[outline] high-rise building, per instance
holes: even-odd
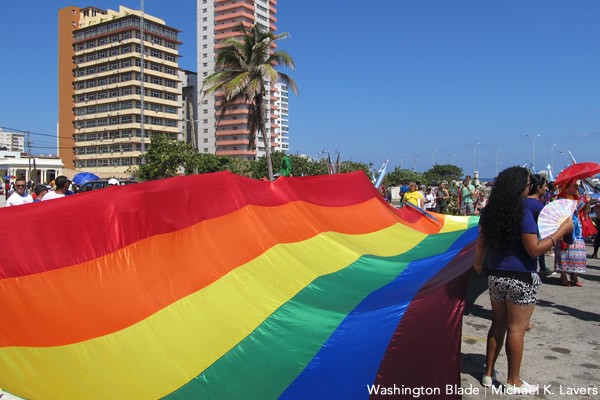
[[[198,124],[199,134],[198,147],[200,152],[232,156],[244,159],[254,159],[263,155],[265,150],[262,138],[256,137],[256,149],[249,149],[250,132],[247,125],[248,107],[240,104],[220,118],[221,99],[218,94],[204,96],[202,81],[215,71],[215,56],[224,39],[232,37],[241,37],[242,33],[238,30],[240,23],[249,28],[256,24],[267,30],[276,31],[276,10],[277,0],[198,0],[197,4],[198,88]],[[278,82],[270,82],[268,89],[269,95],[266,100],[267,118],[267,134],[271,139],[271,150],[287,150],[289,146],[287,135],[287,88]],[[286,131],[282,132],[284,120]]]
[[[149,147],[151,137],[156,134],[166,134],[176,139],[180,133],[180,81],[178,75],[179,66],[178,61],[179,31],[166,25],[164,21],[139,11],[120,6],[119,11],[103,10],[94,7],[80,8],[70,6],[59,10],[58,76],[59,86],[59,118],[58,133],[59,155],[67,168],[85,169],[101,176],[125,176],[128,168],[139,163],[139,155]]]
[[[0,150],[6,151],[21,152],[25,152],[25,138],[23,133],[6,132],[0,127]]]
[[[197,96],[198,92],[197,77],[197,73],[185,70],[179,70],[179,77],[181,82],[180,87],[180,92],[182,95],[182,106],[180,110],[181,132],[180,140],[182,140],[196,149],[198,149],[198,134],[197,136],[198,128],[197,120],[198,108],[197,109],[198,103]]]

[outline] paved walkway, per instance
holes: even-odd
[[[541,384],[539,393],[531,398],[555,399],[600,399],[600,259],[588,259],[587,273],[580,277],[584,287],[563,287],[557,276],[543,277],[544,282],[539,291],[539,301],[532,318],[535,327],[526,334],[524,355],[522,365],[522,378],[531,384]],[[463,322],[461,382],[464,390],[478,390],[478,393],[464,393],[463,399],[479,399],[483,398],[500,399],[509,397],[502,394],[493,394],[489,388],[486,392],[479,383],[485,362],[486,337],[491,321],[491,311],[486,277],[473,274],[471,278]],[[499,382],[505,382],[507,371],[506,354],[503,348],[495,368],[499,371]],[[553,266],[553,258],[546,257],[547,266]],[[593,252],[588,243],[588,255]]]

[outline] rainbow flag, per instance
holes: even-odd
[[[401,390],[423,386],[444,390],[445,385],[460,384],[460,337],[468,271],[473,261],[477,219],[436,214],[435,220],[408,208],[395,210],[382,199],[363,172],[337,175],[281,178],[274,182],[257,181],[226,173],[180,177],[84,193],[52,201],[1,209],[3,254],[0,266],[0,388],[27,399],[362,399],[375,398],[395,386]]]

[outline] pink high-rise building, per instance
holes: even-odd
[[[262,139],[258,138],[255,150],[249,150],[249,133],[247,124],[248,108],[241,104],[219,120],[221,100],[218,95],[203,95],[202,88],[204,78],[215,71],[215,56],[224,39],[242,35],[238,28],[240,23],[249,28],[256,23],[267,30],[276,31],[276,10],[277,0],[197,0],[197,22],[198,98],[198,147],[200,152],[231,156],[251,160],[263,155],[265,150]],[[271,150],[287,152],[289,148],[287,118],[288,106],[287,87],[279,82],[271,82],[268,88],[269,94],[267,106],[268,114],[267,131],[271,138]]]

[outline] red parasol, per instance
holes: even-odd
[[[560,172],[555,180],[555,184],[559,186],[572,180],[582,179],[594,176],[600,172],[600,164],[593,162],[583,162],[574,164],[566,168]]]

